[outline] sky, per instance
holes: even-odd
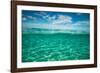
[[[88,13],[71,12],[59,12],[45,11],[41,11],[27,10],[22,10],[22,23],[23,29],[32,28],[36,28],[47,29],[51,29],[56,30],[54,29],[63,30],[67,30],[65,31],[69,30],[67,31],[71,30],[78,31],[82,31],[89,32],[90,28],[90,14]]]

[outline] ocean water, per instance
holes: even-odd
[[[61,33],[49,34],[45,34],[29,33],[23,33],[22,36],[22,62],[41,62],[54,61],[58,61],[73,60],[85,60],[90,58],[90,40],[89,36],[90,38],[89,34],[73,34]]]

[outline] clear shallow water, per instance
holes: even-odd
[[[64,33],[60,34],[35,34],[31,33],[33,34],[27,34],[29,33],[25,34],[26,33],[22,34],[22,62],[40,62],[53,61],[57,61],[72,60],[82,60],[89,59],[90,57],[89,53],[90,51],[90,44],[89,40],[90,42],[89,37],[91,37],[87,34],[62,34]]]

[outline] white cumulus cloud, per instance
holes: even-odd
[[[72,23],[72,17],[68,16],[60,15],[59,14],[56,20],[53,20],[53,24],[61,24],[61,26],[64,22],[64,24],[68,24]]]
[[[25,21],[28,19],[25,17],[23,17],[22,20]]]

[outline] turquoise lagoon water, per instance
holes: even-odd
[[[90,58],[90,43],[89,36],[90,38],[89,34],[74,34],[62,33],[58,34],[60,33],[50,34],[45,34],[29,33],[23,33],[22,36],[22,62],[41,62],[54,61],[58,61],[73,60],[85,60]]]

